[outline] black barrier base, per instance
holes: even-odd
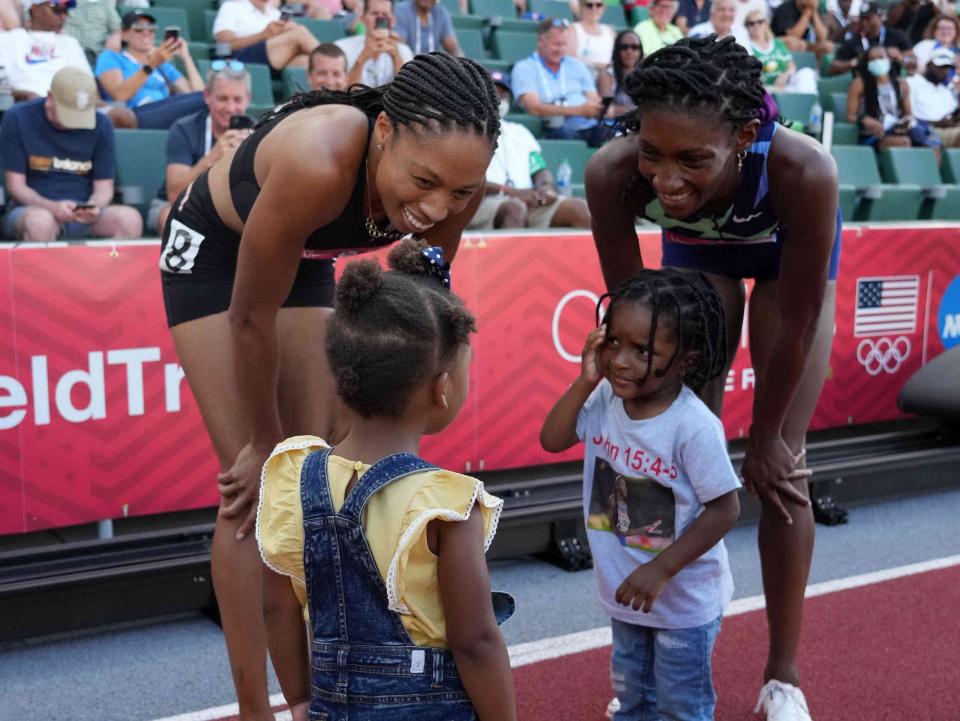
[[[577,518],[576,520],[566,520],[551,523],[551,544],[549,549],[543,553],[539,557],[567,571],[572,572],[592,568],[592,558],[587,540],[584,533],[581,520]]]
[[[842,525],[848,523],[848,512],[844,509],[837,505],[834,499],[831,495],[823,493],[817,493],[811,489],[811,500],[815,522],[824,525],[831,526]]]

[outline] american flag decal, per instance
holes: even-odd
[[[920,282],[919,276],[888,276],[886,277],[866,277],[857,279],[857,297],[854,324],[854,337],[870,337],[897,334],[911,334],[915,332]]]

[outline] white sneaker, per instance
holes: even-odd
[[[620,710],[620,703],[618,698],[614,697],[609,702],[605,712],[605,718],[609,721],[613,721],[614,714]]]
[[[762,709],[768,721],[812,721],[803,692],[796,686],[775,680],[771,680],[762,687],[758,701],[753,713],[759,713]]]

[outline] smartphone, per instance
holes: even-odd
[[[388,35],[390,30],[390,22],[388,18],[380,16],[376,18],[374,28],[376,32],[377,30],[379,35],[384,36]]]
[[[287,22],[291,20],[292,15],[291,10],[285,9],[281,11],[280,18],[280,22]]]
[[[77,203],[75,207],[75,211],[78,210],[88,210],[96,207],[95,204],[89,203]]]
[[[164,38],[164,42],[172,40],[175,41],[179,40],[180,36],[180,28],[176,26],[169,26],[165,29]]]
[[[234,130],[242,130],[251,129],[254,127],[255,121],[247,115],[231,115],[229,123],[229,129]]]

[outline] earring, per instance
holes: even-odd
[[[376,146],[377,150],[382,151],[384,147],[382,144],[379,144]]]
[[[448,403],[445,394],[441,394],[441,403],[444,409],[444,410],[448,409]]]
[[[737,167],[738,173],[742,173],[743,162],[747,155],[747,151],[748,150],[744,149],[737,154]]]

